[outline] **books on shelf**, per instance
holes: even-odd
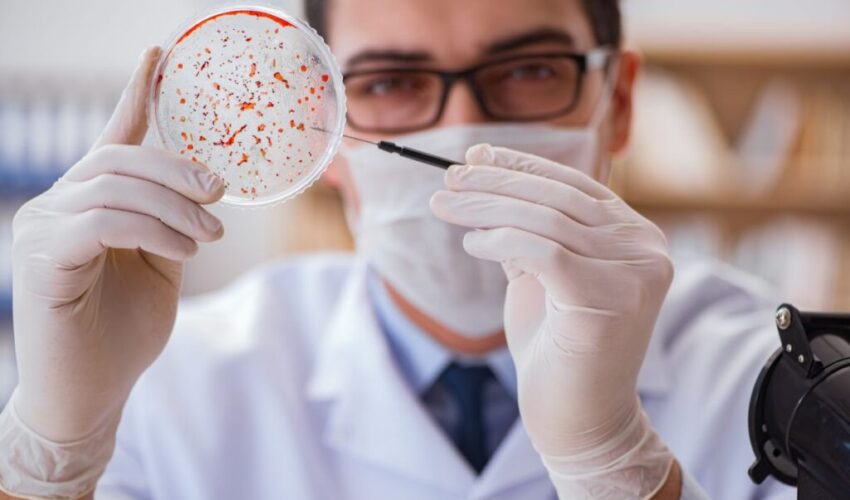
[[[780,75],[767,79],[738,136],[727,139],[707,97],[686,77],[671,71],[651,70],[639,83],[635,109],[634,129],[629,153],[617,170],[615,184],[626,199],[658,207],[667,204],[672,209],[683,203],[690,203],[692,207],[731,209],[805,210],[827,212],[850,212],[850,90],[850,71],[843,79],[791,78]]]
[[[847,255],[850,234],[846,226],[850,220],[850,72],[832,71],[826,79],[799,73],[765,72],[756,75],[762,89],[740,127],[723,131],[714,110],[721,109],[691,79],[692,73],[667,67],[651,70],[639,84],[632,149],[617,173],[615,186],[625,199],[658,223],[666,231],[673,255],[704,256],[725,260],[772,283],[780,297],[808,309],[850,309],[850,259]]]
[[[791,156],[798,144],[803,120],[803,103],[798,89],[785,79],[777,78],[767,84],[758,99],[736,147],[738,162],[740,169],[740,185],[748,192],[756,195],[768,192],[776,187]]]
[[[693,195],[699,193],[709,193],[723,185],[729,152],[729,146],[714,116],[709,103],[697,88],[684,79],[660,69],[648,70],[640,79],[637,86],[632,135],[625,169],[621,173],[628,189],[634,191]]]

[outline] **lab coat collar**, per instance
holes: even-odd
[[[373,306],[378,322],[393,353],[396,363],[408,384],[420,396],[430,389],[452,360],[457,361],[463,364],[486,365],[491,368],[499,382],[512,398],[516,401],[516,374],[513,362],[507,346],[483,355],[465,355],[454,353],[438,343],[408,318],[403,313],[392,300],[384,285],[373,269],[369,269],[367,277],[367,286],[370,302]]]
[[[395,304],[374,269],[367,270],[367,287],[369,300],[375,312],[378,323],[392,351],[396,363],[408,384],[418,396],[424,394],[435,382],[441,373],[451,361],[451,353],[426,334],[405,315]]]
[[[324,439],[329,446],[337,451],[374,464],[423,483],[439,487],[453,494],[462,494],[471,488],[475,479],[474,474],[426,412],[408,387],[393,360],[390,348],[381,333],[367,294],[365,265],[357,265],[343,292],[321,344],[315,368],[308,386],[308,398],[329,403],[329,411],[324,431]]]
[[[480,477],[476,475],[429,415],[407,383],[392,357],[392,351],[381,331],[367,292],[367,267],[361,263],[355,267],[330,321],[330,325],[320,346],[316,364],[307,388],[309,399],[329,403],[329,413],[325,424],[324,437],[328,445],[340,452],[458,495],[482,497],[546,475],[546,471],[518,419]]]
[[[548,473],[538,453],[534,449],[522,423],[521,419],[517,419],[483,471],[475,490],[475,498],[485,498],[534,479],[545,477]]]
[[[420,395],[428,390],[452,359],[452,354],[425,334],[405,316],[392,302],[376,274],[371,269],[367,271],[366,284],[370,303],[379,311],[376,316],[378,323],[387,334],[390,347],[401,371],[409,385]],[[666,322],[662,316],[649,344],[637,383],[638,392],[643,396],[662,395],[670,389],[670,378],[665,353],[664,334]],[[487,363],[492,369],[499,381],[516,400],[517,396],[516,375],[512,359],[507,347],[484,356],[474,357],[465,360],[475,364]]]

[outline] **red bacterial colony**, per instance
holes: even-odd
[[[220,13],[204,19],[185,32],[171,49],[157,79],[156,95],[157,123],[167,145],[182,155],[207,165],[224,180],[228,193],[246,199],[253,199],[284,190],[298,181],[327,147],[329,137],[310,128],[323,125],[330,117],[335,119],[336,108],[327,109],[321,100],[330,77],[325,68],[303,40],[299,29],[283,19],[264,11],[235,10]]]

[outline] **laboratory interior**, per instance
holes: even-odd
[[[784,301],[807,311],[850,312],[850,28],[850,3],[846,0],[622,0],[627,46],[640,52],[643,64],[637,86],[632,138],[626,152],[615,160],[611,186],[626,202],[664,230],[674,262],[698,258],[718,259],[758,277]],[[44,191],[88,151],[108,119],[144,46],[164,43],[185,20],[219,2],[208,0],[59,1],[0,0],[0,269],[0,409],[17,383],[13,333],[12,267],[13,217],[23,202]],[[222,240],[205,246],[188,262],[181,294],[188,297],[219,289],[253,267],[282,257],[317,250],[350,251],[353,247],[337,191],[321,180],[302,195],[283,204],[251,210],[215,205],[209,209],[224,221],[226,233]],[[298,0],[271,0],[271,4],[298,14],[304,8]]]

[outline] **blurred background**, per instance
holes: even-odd
[[[628,44],[642,52],[646,67],[639,83],[634,135],[629,153],[617,161],[613,186],[631,204],[666,230],[676,260],[705,257],[723,260],[768,280],[781,298],[807,309],[850,310],[850,270],[850,169],[850,2],[843,0],[623,0]],[[47,189],[62,172],[84,155],[104,125],[142,49],[150,44],[162,44],[187,18],[217,2],[210,0],[133,0],[127,1],[89,0],[85,2],[0,0],[0,173],[0,408],[15,383],[11,328],[11,220],[22,202]],[[322,249],[351,249],[335,192],[318,184],[296,200],[268,210],[246,211],[212,207],[226,224],[225,240],[208,246],[188,265],[184,294],[196,294],[222,286],[250,267],[285,254]],[[269,2],[300,14],[300,0]]]

